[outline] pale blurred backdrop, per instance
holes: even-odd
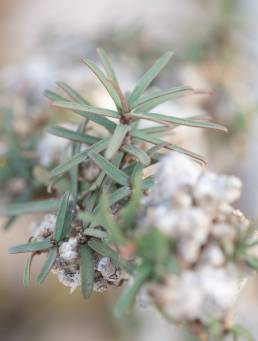
[[[80,58],[87,56],[95,58],[95,47],[102,46],[111,54],[123,85],[130,88],[133,83],[157,56],[168,50],[175,50],[175,57],[168,70],[162,74],[161,84],[183,84],[214,91],[212,98],[185,101],[176,106],[167,106],[165,110],[207,113],[229,127],[230,133],[224,137],[183,130],[177,141],[206,156],[211,169],[240,176],[243,182],[243,196],[238,204],[249,217],[256,219],[258,212],[258,106],[258,23],[258,0],[100,0],[0,0],[0,105],[18,107],[17,112],[25,106],[25,115],[37,115],[36,109],[48,105],[44,102],[43,91],[45,87],[54,87],[55,80],[65,80],[79,87],[87,86],[95,103],[110,106],[105,93],[80,63]],[[116,321],[112,315],[112,308],[117,296],[116,290],[96,295],[89,301],[82,300],[79,289],[72,295],[50,275],[46,282],[40,286],[32,284],[28,290],[22,287],[22,269],[25,257],[6,254],[8,247],[26,241],[30,234],[31,215],[18,218],[13,227],[7,231],[1,230],[0,323],[1,340],[10,341],[64,341],[77,340],[111,341],[136,340],[143,341],[190,340],[181,329],[169,325],[153,311],[139,309],[125,321]],[[236,307],[236,317],[258,337],[258,281],[255,276],[245,288]],[[0,206],[12,200],[6,185],[1,191]],[[23,102],[28,87],[33,94],[33,106]],[[47,107],[47,111],[51,113],[52,108]],[[35,264],[35,272],[40,264]]]

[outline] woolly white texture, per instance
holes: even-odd
[[[230,243],[234,246],[234,242],[238,237],[240,232],[246,231],[249,222],[240,211],[234,209],[230,204],[239,198],[241,191],[241,183],[238,178],[230,176],[222,176],[203,170],[197,164],[181,154],[172,153],[163,158],[157,171],[155,184],[147,203],[147,213],[142,222],[144,227],[153,226],[159,229],[169,237],[176,241],[179,259],[185,264],[180,275],[169,274],[165,280],[165,284],[158,284],[152,283],[145,286],[152,299],[174,320],[180,322],[190,320],[199,319],[204,322],[211,318],[222,318],[227,311],[231,309],[247,275],[245,271],[236,264],[226,262],[226,258],[222,247],[223,243]],[[194,264],[194,269],[190,268]]]
[[[43,219],[39,224],[34,227],[33,228],[33,232],[32,236],[38,241],[41,241],[51,236],[52,235],[55,228],[56,220],[56,216],[52,214],[47,214],[49,215],[45,215]]]
[[[78,242],[76,238],[70,238],[67,242],[63,242],[59,248],[59,255],[66,261],[71,261],[75,260],[78,256],[77,248],[78,244]]]

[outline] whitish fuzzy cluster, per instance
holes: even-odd
[[[68,241],[62,243],[59,249],[59,254],[53,267],[52,272],[57,275],[58,280],[65,286],[71,287],[71,292],[79,286],[81,285],[80,266],[80,258],[79,251],[80,243],[79,239],[75,237],[71,237]],[[114,265],[111,261],[109,257],[102,257],[94,253],[95,270],[94,279],[94,285],[93,289],[97,292],[104,292],[108,287],[108,285],[119,285],[123,279],[123,275],[121,270]]]
[[[222,319],[233,305],[247,275],[246,269],[229,257],[239,238],[248,228],[249,222],[240,211],[234,209],[231,205],[241,195],[241,183],[238,178],[231,176],[221,176],[204,170],[188,158],[176,153],[172,153],[163,159],[157,172],[155,185],[146,203],[146,215],[141,222],[145,228],[154,227],[159,229],[169,238],[176,242],[176,257],[181,266],[182,270],[179,275],[170,273],[164,279],[162,283],[150,283],[145,287],[153,302],[158,305],[160,309],[174,321],[188,321],[199,320],[204,323],[213,318]]]
[[[71,292],[79,286],[81,285],[80,266],[80,261],[79,248],[84,239],[80,231],[77,226],[72,226],[72,233],[73,237],[71,237],[67,240],[60,243],[58,247],[58,254],[51,271],[56,275],[58,279],[62,284],[71,288]],[[112,263],[109,257],[102,257],[96,253],[93,253],[95,265],[94,284],[94,290],[98,292],[103,292],[107,289],[109,285],[119,286],[126,277],[126,274]],[[56,215],[47,214],[43,219],[40,224],[34,227],[34,230],[32,236],[35,241],[41,241],[47,239],[52,239],[56,221]]]

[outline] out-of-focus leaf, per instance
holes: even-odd
[[[67,95],[71,97],[70,98],[79,103],[89,105],[91,104],[84,98],[75,90],[70,86],[67,84],[63,82],[57,82],[57,84],[60,88],[64,90]]]
[[[245,337],[247,341],[255,341],[255,339],[252,335],[247,329],[242,326],[237,324],[230,328],[232,334],[237,336],[244,337]]]
[[[76,165],[70,170],[69,174],[70,176],[71,192],[74,200],[77,201],[78,191],[78,185],[79,187],[78,180],[78,174],[79,170],[78,165]],[[77,154],[80,152],[81,144],[80,142],[73,142],[72,147],[72,156]],[[77,133],[82,134],[85,130],[88,121],[87,119],[80,123],[80,124],[78,128],[77,129]],[[96,139],[94,143],[93,141],[93,144],[97,142]]]
[[[168,149],[173,150],[186,155],[189,156],[202,164],[206,164],[207,163],[205,159],[201,156],[193,152],[187,150],[183,148],[173,144],[168,143],[163,147],[166,149]],[[162,144],[164,141],[156,137],[152,136],[151,136],[148,134],[143,133],[137,130],[133,132],[132,131],[132,136],[140,140],[148,142],[153,144],[158,145]]]
[[[107,160],[102,156],[101,155],[96,153],[91,152],[90,151],[89,156],[105,173],[114,180],[118,183],[124,186],[127,186],[129,183],[129,179],[127,175],[119,169],[112,164],[112,163]]]
[[[124,145],[122,149],[126,152],[136,157],[144,166],[148,166],[150,164],[151,160],[147,153],[142,149],[135,145],[131,144],[130,145],[128,144],[129,145]]]
[[[84,59],[85,64],[87,65],[100,81],[106,89],[116,105],[118,109],[121,109],[121,102],[119,97],[111,82],[107,79],[103,72],[92,62],[88,59]]]
[[[61,200],[59,208],[57,214],[56,223],[54,232],[53,237],[54,240],[59,241],[60,241],[63,231],[64,223],[65,225],[65,220],[67,213],[68,206],[70,193],[69,192],[65,192]]]
[[[164,91],[157,91],[155,94],[147,95],[143,98],[139,100],[134,103],[134,110],[140,112],[145,112],[151,110],[159,105],[163,103],[182,96],[191,94],[195,93],[193,89],[188,87],[180,87],[176,88],[168,89]]]
[[[136,100],[138,100],[151,83],[157,76],[160,72],[166,65],[171,58],[173,54],[172,52],[167,52],[158,59],[152,66],[143,76],[138,83],[132,92],[129,98],[129,102],[130,106],[133,106]]]
[[[105,231],[95,228],[86,228],[84,231],[84,235],[85,235],[97,238],[104,239],[108,237],[107,233]]]
[[[115,154],[117,153],[121,146],[123,142],[125,137],[129,130],[129,125],[122,124],[118,124],[110,140],[108,147],[106,151],[105,156],[108,160],[112,159]]]
[[[32,260],[34,256],[34,254],[32,254],[28,256],[25,262],[25,264],[23,274],[23,284],[25,288],[28,288],[29,287],[30,279],[30,272]]]
[[[84,298],[89,298],[91,295],[93,289],[94,281],[94,261],[92,253],[92,249],[86,244],[85,244],[80,247],[80,258],[81,262],[80,266],[81,278],[81,283],[82,293]]]
[[[97,52],[100,58],[107,75],[108,78],[112,80],[116,83],[118,83],[116,75],[111,63],[105,50],[101,48],[99,48],[98,47]]]
[[[165,115],[153,113],[131,113],[131,115],[135,118],[148,120],[158,122],[158,123],[163,122],[174,123],[172,124],[187,126],[201,128],[213,129],[222,131],[227,132],[227,128],[219,124],[214,123],[210,122],[201,121],[197,121],[184,118],[181,118]]]
[[[99,139],[93,136],[76,131],[71,131],[73,130],[68,129],[58,126],[52,126],[47,129],[47,132],[51,134],[57,136],[74,141],[91,145],[99,141]]]
[[[38,276],[37,277],[37,281],[38,283],[42,283],[46,278],[51,270],[55,262],[57,255],[57,248],[53,248],[49,251],[47,259]]]
[[[50,174],[53,177],[57,176],[68,171],[75,166],[82,162],[86,160],[90,151],[99,152],[100,152],[106,148],[108,144],[109,139],[104,139],[94,144],[86,150],[75,155],[69,159],[52,170]]]
[[[133,282],[132,285],[127,287],[121,295],[116,305],[115,310],[115,314],[117,318],[122,318],[125,313],[129,310],[134,302],[135,298],[143,284],[147,280],[151,273],[151,266],[148,264],[143,264],[138,270]]]
[[[8,252],[11,254],[22,253],[32,252],[41,251],[49,249],[53,246],[52,242],[49,240],[44,240],[42,241],[34,242],[23,244],[22,244],[9,248]]]
[[[45,89],[44,94],[49,100],[54,101],[65,101],[69,102],[69,100],[68,100],[64,97],[50,90],[46,90]]]
[[[70,110],[74,111],[80,115],[84,116],[88,118],[87,114],[85,116],[84,113],[89,113],[96,115],[103,116],[105,116],[115,118],[120,118],[120,114],[116,111],[108,109],[99,108],[91,106],[85,104],[81,104],[74,102],[70,102],[62,101],[64,102],[58,101],[52,102],[54,106],[66,109],[70,109]]]
[[[116,244],[120,245],[125,243],[125,240],[120,230],[118,225],[115,220],[114,217],[111,216],[109,212],[108,198],[103,194],[100,200],[100,210],[101,220],[105,229],[108,231],[110,239],[114,241]]]
[[[109,257],[114,265],[120,267],[123,262],[120,258],[117,252],[116,252],[112,249],[105,243],[102,241],[95,239],[91,239],[88,243],[89,246],[95,251],[101,255],[105,257]]]
[[[142,180],[141,176],[136,176],[135,178],[135,182],[133,188],[131,197],[129,201],[125,207],[121,210],[120,218],[121,224],[121,225],[125,231],[126,230],[132,227],[135,222],[138,207],[139,207],[141,197],[142,193]]]
[[[7,207],[4,211],[4,215],[9,216],[17,215],[26,214],[37,212],[41,212],[52,211],[58,209],[60,201],[56,199],[48,199],[46,200],[36,201],[17,204],[12,204]]]

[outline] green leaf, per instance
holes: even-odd
[[[252,335],[247,329],[240,325],[233,325],[235,326],[231,327],[230,331],[234,334],[238,336],[242,336],[245,337],[247,341],[255,341],[255,339]]]
[[[101,220],[105,229],[108,231],[111,240],[113,240],[116,244],[121,245],[125,243],[125,240],[114,218],[110,215],[109,210],[108,200],[106,196],[103,194],[100,200],[100,210]]]
[[[63,231],[64,223],[65,225],[65,220],[67,212],[69,200],[70,193],[69,192],[65,192],[63,196],[58,210],[55,228],[53,236],[53,239],[57,241],[60,241]]]
[[[57,248],[53,248],[49,251],[47,259],[38,276],[37,277],[37,281],[38,283],[42,283],[44,281],[51,270],[54,264],[58,253]]]
[[[89,151],[100,152],[106,148],[108,144],[109,140],[108,138],[101,140],[94,144],[86,150],[75,155],[66,161],[55,168],[49,174],[53,177],[57,176],[68,171],[75,166],[84,161],[88,158]]]
[[[63,82],[57,82],[56,84],[65,91],[65,93],[69,96],[75,101],[82,104],[90,105],[90,103],[85,99],[75,90],[70,86],[67,84]]]
[[[135,101],[138,100],[151,83],[157,76],[166,65],[171,58],[173,54],[172,52],[167,52],[158,59],[152,66],[143,76],[138,83],[132,92],[129,98],[129,103],[130,105],[134,105]]]
[[[151,157],[154,155],[161,149],[170,144],[167,142],[162,142],[152,147],[147,150],[147,154]]]
[[[140,202],[142,194],[142,183],[143,181],[140,175],[139,175],[135,177],[135,181],[132,192],[131,198],[127,204],[122,210],[120,215],[120,219],[123,230],[126,230],[132,227],[135,222],[136,218],[137,210],[139,207]]]
[[[90,151],[89,156],[105,173],[115,181],[121,185],[126,186],[130,185],[129,184],[129,179],[127,175],[122,171],[120,170],[102,156],[101,155],[94,152],[95,153],[91,152]]]
[[[117,318],[121,318],[131,307],[134,302],[135,298],[143,284],[147,280],[151,273],[151,266],[148,264],[144,264],[140,267],[139,267],[138,271],[131,286],[128,286],[121,295],[116,305],[115,310],[115,315]]]
[[[163,147],[186,155],[201,163],[202,164],[206,164],[207,162],[199,155],[176,145],[168,143]],[[159,145],[163,143],[164,141],[156,137],[151,136],[147,134],[143,133],[139,131],[134,131],[133,133],[132,131],[132,136],[138,139],[154,144]]]
[[[70,201],[68,204],[68,208],[66,212],[65,219],[61,236],[61,240],[68,236],[69,232],[71,228],[71,226],[73,219],[73,209],[75,205],[74,202]]]
[[[80,163],[84,161],[88,158],[88,150],[85,150],[85,151],[78,153],[73,156],[69,159],[63,163],[54,168],[50,173],[51,177],[55,177],[60,175],[68,171]]]
[[[201,128],[214,129],[222,131],[227,132],[227,128],[219,124],[214,123],[210,122],[201,121],[197,121],[189,119],[179,118],[172,116],[165,115],[153,113],[131,113],[130,115],[135,118],[140,119],[144,119],[157,122],[159,123],[162,122],[174,123],[172,124],[187,126]]]
[[[84,235],[85,235],[101,239],[105,239],[109,236],[108,235],[105,231],[95,228],[86,228],[84,231]]]
[[[29,202],[17,204],[12,204],[7,207],[4,211],[4,215],[9,216],[24,214],[28,214],[36,212],[41,212],[52,211],[58,209],[59,204],[59,200],[55,199],[48,199],[46,200]]]
[[[122,149],[126,152],[136,157],[140,162],[142,164],[145,166],[147,166],[150,164],[151,160],[147,153],[143,150],[137,146],[130,144],[132,145],[127,144],[129,145],[124,145]]]
[[[147,133],[152,135],[157,134],[161,134],[165,133],[174,129],[174,127],[169,125],[165,125],[167,126],[160,126],[150,127],[139,129],[137,130],[144,133]]]
[[[118,109],[121,109],[121,102],[119,97],[111,82],[107,79],[103,72],[92,62],[88,59],[84,59],[85,64],[87,65],[100,81],[106,89],[116,105]]]
[[[87,113],[90,113],[96,115],[105,116],[115,118],[120,118],[120,114],[116,111],[108,109],[99,108],[91,106],[85,104],[81,104],[73,102],[64,102],[59,101],[55,102],[51,102],[54,106],[66,109],[69,109],[87,118],[88,118]]]
[[[110,140],[108,147],[106,151],[105,156],[108,160],[112,159],[115,154],[117,153],[121,146],[123,142],[125,137],[129,130],[129,125],[122,124],[118,124]]]
[[[34,242],[23,244],[22,244],[9,248],[8,252],[11,254],[22,253],[33,252],[46,250],[52,247],[53,245],[51,241],[49,240],[44,240],[42,241]]]
[[[79,184],[78,179],[79,168],[77,164],[76,166],[71,169],[69,173],[70,177],[71,188],[71,192],[74,200],[77,201],[78,191]],[[72,156],[79,153],[80,152],[81,144],[80,142],[74,142],[72,145]],[[81,122],[77,129],[77,132],[80,134],[84,132],[87,125],[88,121],[86,118],[83,122]],[[96,142],[95,140],[94,144]]]
[[[32,260],[34,256],[34,254],[32,254],[28,256],[25,263],[23,274],[23,284],[25,288],[28,288],[29,287],[30,279],[30,273]]]
[[[77,131],[73,131],[59,126],[52,126],[47,129],[48,133],[57,136],[67,139],[77,142],[83,143],[91,145],[99,141],[99,139],[93,136],[88,135]]]
[[[75,113],[85,117],[90,120],[106,128],[109,132],[113,132],[113,131],[115,128],[116,124],[108,119],[104,117],[89,113],[90,112],[83,112],[75,111]],[[47,90],[46,92],[45,90],[45,94],[51,101],[61,103],[71,103],[71,101],[63,97],[58,95],[51,91]]]
[[[44,92],[45,98],[46,96],[49,100],[54,101],[61,101],[61,102],[65,101],[69,102],[68,101],[65,97],[61,96],[58,94],[54,92],[49,90],[45,90]]]
[[[80,247],[80,258],[81,262],[80,266],[81,276],[81,283],[82,293],[84,298],[89,298],[91,295],[93,290],[94,280],[94,261],[91,248],[86,244],[85,244]]]
[[[99,254],[105,257],[109,257],[114,265],[120,267],[125,263],[123,261],[118,254],[105,243],[102,241],[95,239],[91,239],[88,243],[89,247]]]
[[[134,110],[140,112],[145,112],[150,110],[156,107],[161,104],[176,98],[194,93],[193,89],[189,87],[177,87],[179,88],[174,88],[168,89],[164,91],[157,91],[155,94],[147,95],[134,103]]]
[[[97,52],[100,58],[107,75],[107,77],[114,81],[116,83],[118,83],[116,75],[111,63],[107,54],[105,50],[101,48],[99,48],[98,47]]]

